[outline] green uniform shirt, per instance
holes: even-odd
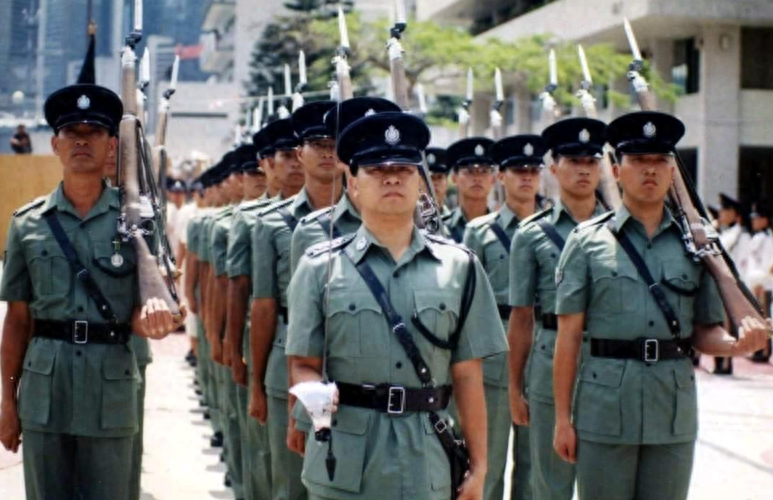
[[[330,236],[319,222],[319,218],[323,215],[328,216],[340,236],[356,232],[361,224],[360,214],[350,201],[348,195],[345,193],[333,208],[327,207],[312,213],[302,219],[293,234],[291,244],[291,270],[293,274],[301,258],[307,249],[316,244],[328,240]]]
[[[649,365],[637,360],[588,357],[580,370],[574,410],[578,436],[584,440],[617,444],[664,444],[693,441],[697,434],[697,397],[693,367],[690,358],[657,362]],[[557,295],[556,314],[584,313],[590,338],[632,340],[642,337],[667,340],[672,338],[664,316],[633,264],[606,224],[607,215],[580,225],[570,235],[556,271]],[[690,338],[695,324],[714,324],[723,322],[723,307],[715,282],[701,264],[693,261],[685,252],[681,229],[666,208],[660,225],[652,238],[647,238],[644,228],[623,206],[614,215],[615,228],[626,235],[646,263],[655,280],[667,281],[692,294],[678,294],[667,287],[662,287],[669,302],[679,317],[682,338]]]
[[[463,239],[467,221],[460,206],[455,207],[449,214],[442,216],[442,220],[446,227],[448,233],[453,240],[460,243]]]
[[[508,265],[510,248],[505,246],[491,228],[493,224],[497,224],[504,229],[505,233],[511,241],[519,221],[515,213],[505,204],[499,211],[474,219],[467,224],[463,241],[466,246],[476,253],[485,270],[493,290],[497,303],[502,306],[507,306],[509,289],[508,276]],[[503,354],[484,359],[484,379],[487,384],[503,387],[508,387],[507,356]],[[509,317],[500,315],[505,329]]]
[[[74,249],[111,306],[119,322],[129,323],[134,309],[138,307],[135,252],[131,243],[121,243],[118,253],[124,258],[120,267],[112,266],[111,257],[116,251],[113,242],[117,235],[117,224],[120,208],[117,190],[106,186],[97,202],[85,218],[81,218],[73,206],[65,197],[61,185],[51,194],[24,207],[15,213],[9,228],[0,294],[0,300],[27,302],[33,319],[61,321],[76,320],[105,323],[96,305],[76,278],[44,218],[44,214],[54,211]],[[19,415],[24,429],[96,437],[116,437],[131,436],[137,432],[137,391],[140,378],[131,345],[77,344],[35,336],[27,348],[19,390]]]
[[[227,274],[227,255],[229,235],[235,206],[228,206],[221,212],[212,227],[211,243],[212,251],[212,260],[215,276],[219,277]]]
[[[284,352],[286,341],[286,323],[281,310],[288,308],[287,289],[291,279],[290,262],[290,248],[292,232],[279,210],[285,208],[293,218],[298,221],[313,211],[304,187],[299,194],[288,199],[272,205],[262,211],[256,221],[252,236],[252,260],[253,264],[252,275],[253,299],[266,298],[275,298],[280,310],[272,350],[269,355],[264,383],[268,394],[275,397],[287,399],[288,395],[287,366]]]
[[[327,353],[327,372],[330,379],[355,384],[393,384],[413,388],[422,387],[414,369],[384,316],[378,303],[347,256],[335,247],[331,256],[324,243],[309,250],[301,260],[290,288],[290,300],[298,306],[291,309],[287,354],[321,358]],[[450,495],[450,476],[448,460],[426,413],[412,413],[396,418],[377,411],[342,405],[334,416],[333,441],[338,464],[335,480],[330,483],[325,468],[326,447],[316,445],[310,437],[304,464],[303,480],[312,494],[333,499],[447,499]],[[416,312],[425,326],[442,339],[447,339],[456,328],[462,301],[462,294],[470,260],[466,250],[443,239],[427,237],[415,229],[410,247],[397,263],[388,251],[378,243],[363,225],[356,233],[336,242],[348,240],[356,262],[367,261],[389,294],[396,313],[408,319]],[[408,327],[437,384],[451,384],[451,365],[457,362],[496,355],[508,349],[493,293],[481,265],[475,258],[476,286],[468,318],[461,331],[459,343],[454,351],[439,348],[427,341],[408,321]],[[331,277],[327,280],[328,258],[333,258]],[[325,292],[329,289],[327,309]]]
[[[222,207],[218,208],[211,208],[209,212],[203,217],[201,225],[199,240],[198,254],[200,262],[204,262],[209,264],[213,264],[212,257],[212,249],[211,244],[212,228]]]
[[[538,304],[543,314],[555,314],[555,299],[556,295],[555,270],[561,251],[536,222],[543,218],[555,228],[557,233],[565,240],[578,224],[559,200],[553,207],[540,212],[524,220],[517,230],[512,243],[509,273],[510,284],[509,293],[509,304],[513,307],[534,307]],[[540,318],[536,318],[535,324],[537,336],[530,358],[527,389],[529,398],[553,404],[553,357],[555,348],[556,334],[555,329],[544,329]],[[601,215],[606,209],[598,202],[593,216]]]

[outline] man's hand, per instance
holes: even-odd
[[[305,453],[306,434],[296,428],[296,421],[291,415],[289,418],[287,438],[287,446],[289,450],[303,456]]]
[[[244,387],[248,387],[247,372],[247,366],[241,357],[242,356],[232,356],[231,363],[232,371],[232,375],[234,382]]]
[[[576,432],[571,422],[556,423],[554,438],[554,448],[558,455],[565,461],[572,463],[576,463],[576,453],[577,439]]]
[[[223,346],[222,342],[218,339],[213,339],[211,342],[211,359],[215,362],[222,365],[223,363]]]
[[[512,420],[515,425],[522,426],[528,426],[530,422],[529,405],[523,395],[518,390],[514,390],[511,388],[509,396]]]
[[[223,339],[222,347],[223,351],[222,352],[222,364],[227,367],[230,367],[231,365],[232,348],[227,336]]]
[[[249,415],[257,420],[261,425],[265,425],[267,420],[267,401],[265,392],[263,388],[256,385],[254,385],[251,391],[249,403]]]
[[[485,481],[485,473],[479,473],[473,470],[471,470],[466,477],[459,489],[459,495],[457,500],[482,500],[483,498],[484,485]]]
[[[0,410],[0,441],[6,450],[16,454],[21,443],[21,427],[19,418],[17,412],[16,402],[3,400]]]
[[[139,325],[134,329],[141,335],[153,339],[161,339],[165,337],[170,333],[176,331],[183,323],[187,314],[185,306],[180,306],[180,317],[175,320],[168,306],[163,300],[156,298],[149,298],[141,310],[139,317]]]
[[[732,355],[737,356],[752,353],[765,347],[771,335],[771,330],[773,327],[769,318],[766,323],[750,316],[742,319],[739,331],[739,338],[734,344],[732,350]]]

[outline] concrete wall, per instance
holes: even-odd
[[[0,254],[4,253],[10,221],[15,210],[36,198],[51,192],[62,179],[62,168],[57,157],[53,156],[27,155],[0,155]]]

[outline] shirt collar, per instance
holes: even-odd
[[[110,187],[103,179],[102,186],[102,192],[100,197],[83,220],[84,222],[92,218],[107,212],[110,209],[121,210],[117,188]],[[68,213],[80,219],[82,218],[70,201],[65,197],[63,189],[63,182],[60,182],[57,188],[47,199],[43,208],[44,212],[54,208],[59,212]]]
[[[294,198],[293,202],[290,205],[290,211],[297,219],[313,211],[313,208],[309,199],[305,186]]]
[[[571,214],[568,210],[563,204],[560,198],[555,204],[553,208],[551,223],[555,226],[561,218],[562,214],[569,218],[576,226],[578,223]],[[592,218],[601,215],[607,211],[600,201],[597,201],[593,213]]]
[[[347,251],[353,258],[355,265],[359,263],[369,251],[373,247],[379,247],[384,254],[389,256],[389,250],[378,242],[369,230],[362,224],[356,233],[351,243],[347,246]],[[436,259],[438,258],[431,246],[428,245],[424,235],[418,228],[414,227],[410,246],[401,259],[398,265],[402,265],[414,259],[414,257],[424,252]]]
[[[641,223],[632,216],[625,205],[623,205],[615,212],[615,227],[616,231],[620,231],[628,221],[631,221],[641,228],[642,227]],[[672,227],[679,229],[679,227],[670,210],[664,204],[662,220],[652,238]]]
[[[506,229],[514,222],[517,224],[520,221],[518,217],[509,207],[505,202],[501,208],[499,212],[498,218],[501,223],[502,227]]]
[[[335,206],[333,213],[333,222],[337,221],[343,216],[347,213],[353,218],[361,221],[361,217],[358,211],[351,202],[347,193],[345,191],[341,198]]]

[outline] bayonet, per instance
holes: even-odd
[[[427,105],[426,99],[426,95],[424,89],[423,84],[419,83],[416,86],[416,90],[417,98],[419,105],[419,113],[422,117],[426,115],[428,110]]]
[[[644,61],[637,41],[631,25],[628,19],[624,17],[624,28],[628,42],[632,55],[632,60],[628,67],[627,77],[637,95],[637,98],[642,109],[655,109],[655,104],[654,99],[649,90],[649,86],[646,80],[641,73],[643,69]]]
[[[458,111],[459,135],[460,140],[469,136],[469,125],[470,119],[469,110],[473,102],[474,96],[474,74],[472,68],[468,68],[467,74],[465,99]]]
[[[335,67],[336,83],[331,89],[331,98],[336,97],[332,100],[340,101],[348,99],[353,97],[353,90],[348,61],[348,57],[350,52],[350,44],[344,11],[339,4],[338,11],[339,45],[333,59],[333,63]]]
[[[494,140],[498,140],[502,138],[504,132],[503,129],[503,120],[501,112],[501,109],[504,104],[504,91],[503,87],[502,74],[500,69],[496,67],[494,76],[495,86],[495,97],[490,114],[490,122],[492,129],[492,133]]]
[[[304,105],[304,101],[303,92],[307,83],[307,76],[306,67],[305,54],[302,49],[299,53],[298,63],[299,65],[299,81],[297,86],[293,95],[293,103],[292,108],[294,112]]]
[[[556,55],[554,49],[551,49],[549,55],[549,77],[548,82],[540,96],[543,107],[543,113],[548,116],[550,121],[554,121],[560,116],[560,111],[553,96],[553,92],[557,89],[558,85],[557,66]]]
[[[392,77],[392,89],[395,103],[404,110],[409,110],[408,93],[408,86],[405,72],[404,59],[404,49],[401,41],[402,35],[407,27],[407,21],[405,15],[405,9],[404,0],[394,0],[395,23],[390,29],[390,36],[387,46],[390,62],[390,66]]]

